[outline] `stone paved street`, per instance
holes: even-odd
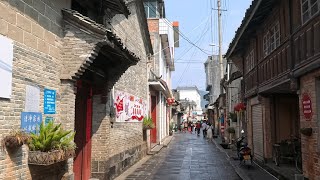
[[[195,180],[210,180],[208,179],[217,180],[239,180],[241,179],[236,173],[230,164],[225,154],[221,152],[212,142],[206,140],[201,136],[197,136],[194,134],[186,133],[176,133],[168,147],[163,149],[157,154],[144,163],[134,172],[125,178],[128,180],[140,180],[144,179],[161,180],[186,180],[190,179]]]

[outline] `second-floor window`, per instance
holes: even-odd
[[[248,70],[247,71],[247,72],[251,71],[254,67],[255,66],[254,55],[254,50],[251,50],[249,54],[247,56],[245,60],[246,60],[246,66]]]
[[[268,55],[277,48],[280,44],[280,29],[279,22],[277,22],[266,32],[263,38],[263,49],[264,57],[266,57]]]
[[[158,17],[157,13],[158,15],[157,10],[158,12],[157,0],[147,0],[149,1],[144,1],[144,6],[147,19],[148,18],[156,18]]]
[[[301,5],[302,14],[302,18],[303,22],[306,22],[307,21],[312,17],[319,12],[320,6],[320,0],[302,0]]]

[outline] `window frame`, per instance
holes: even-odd
[[[316,0],[313,5],[312,3],[311,5],[311,1],[313,0],[302,0],[300,1],[301,3],[301,16],[302,24],[305,24],[307,22],[319,13],[320,13],[320,0]],[[314,7],[317,7],[317,11],[313,13],[312,11]],[[307,8],[304,12],[304,6],[307,5]],[[307,15],[306,17],[304,16]]]
[[[263,56],[264,58],[268,56],[269,55],[280,46],[281,42],[281,36],[280,25],[279,21],[277,21],[266,31],[263,37]]]
[[[248,54],[245,59],[246,61],[247,73],[251,71],[253,68],[254,70],[255,65],[255,61],[254,54],[255,56],[254,49],[251,49],[251,50]]]
[[[156,0],[147,0],[149,1],[144,1],[144,7],[147,19],[151,19],[153,18],[155,19],[160,17],[158,10],[159,8],[158,1]],[[150,9],[154,9],[155,8],[155,12],[153,12],[153,14],[156,13],[154,14],[156,15],[151,17],[150,15],[150,11],[153,11]],[[153,8],[154,7],[151,7],[152,2],[153,4],[154,2],[156,6]]]

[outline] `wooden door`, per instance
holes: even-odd
[[[77,146],[76,152],[76,156],[74,160],[74,166],[75,180],[87,180],[90,178],[91,168],[91,139],[92,117],[92,89],[90,85],[84,82],[78,81],[77,86],[76,102],[75,123],[75,129],[76,133],[75,138],[75,142]]]
[[[151,96],[151,117],[155,126],[155,128],[151,129],[150,137],[151,143],[157,143],[157,127],[156,129],[157,123],[156,124],[157,120],[157,97],[155,96]]]

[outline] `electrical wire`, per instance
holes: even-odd
[[[178,82],[177,85],[178,86],[179,86],[183,78],[184,74],[190,66],[190,61],[188,61],[187,65],[180,77]],[[202,30],[204,31],[197,42],[198,42],[204,38],[205,37],[205,33],[208,32],[209,28],[206,28],[206,27]],[[193,58],[196,52],[195,50],[191,56],[191,58]]]
[[[184,39],[189,43],[204,53],[208,55],[210,55],[209,53],[205,52],[205,50],[201,48],[191,41],[188,37],[183,34],[181,30],[177,30],[172,27],[172,24],[167,23],[169,22],[164,21],[168,26],[169,24],[169,27],[173,29],[173,31],[177,33]],[[148,4],[147,7],[155,13],[156,13]],[[151,3],[151,5],[154,9],[158,9],[153,5]]]

